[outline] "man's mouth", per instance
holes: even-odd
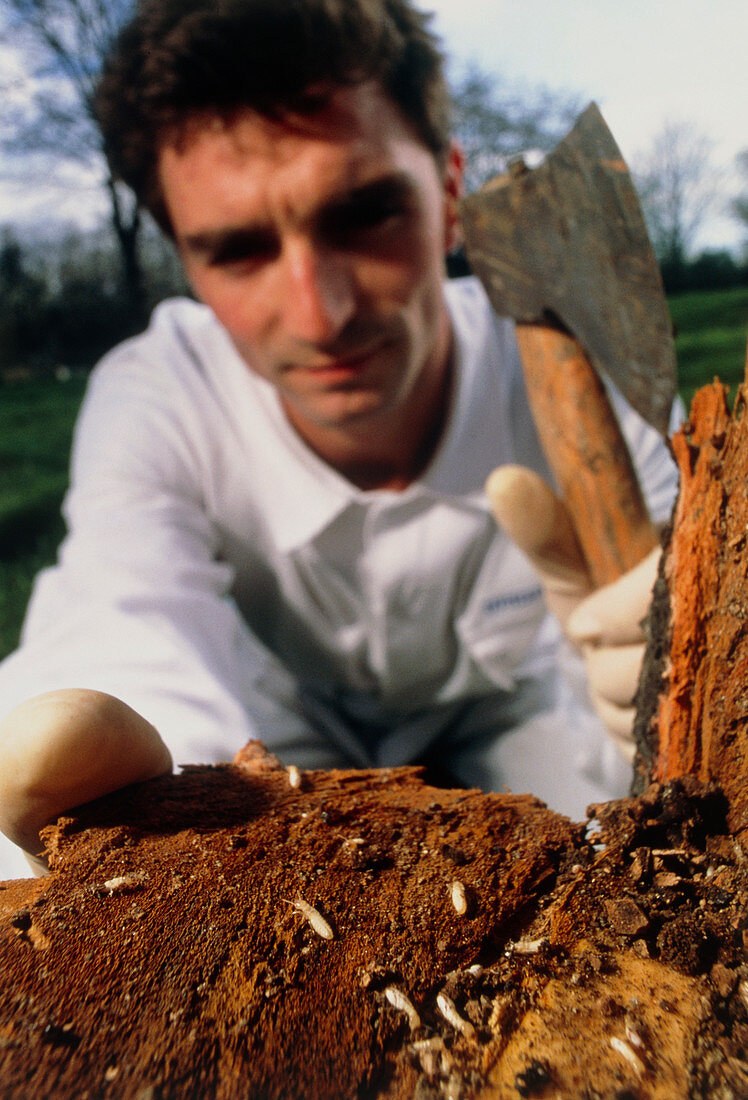
[[[305,363],[299,363],[293,364],[292,369],[300,370],[320,381],[328,381],[353,379],[359,376],[372,366],[389,344],[389,342],[382,341],[363,349],[359,349],[317,358]]]

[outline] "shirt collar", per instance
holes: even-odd
[[[438,448],[422,478],[422,485],[440,496],[468,497],[477,503],[485,503],[484,484],[492,469],[509,458],[508,444],[506,359],[507,349],[501,347],[502,337],[509,335],[493,313],[482,286],[476,278],[447,281],[445,295],[452,325],[454,368],[454,388],[448,419]]]

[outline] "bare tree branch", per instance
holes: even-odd
[[[468,191],[474,190],[493,176],[505,170],[508,159],[531,150],[548,151],[570,127],[582,106],[579,97],[541,87],[525,89],[509,89],[494,76],[472,64],[455,84],[453,92],[454,130],[464,149],[466,158],[466,186]]]
[[[0,121],[4,135],[0,147],[17,160],[38,164],[40,158],[46,159],[51,177],[63,163],[82,165],[88,172],[97,169],[109,197],[112,227],[119,244],[122,262],[123,284],[134,314],[143,310],[142,276],[138,260],[137,240],[141,216],[133,197],[111,181],[93,111],[95,87],[104,57],[115,34],[131,12],[134,0],[0,0],[0,41],[10,44],[23,58],[30,95],[22,104],[12,97],[0,101]]]
[[[661,263],[672,268],[681,267],[688,260],[697,235],[716,200],[721,175],[711,164],[712,141],[688,122],[671,122],[666,124],[654,140],[647,154],[640,158],[634,172],[655,250]]]
[[[733,215],[738,221],[742,223],[744,230],[748,231],[748,147],[740,152],[736,158],[736,165],[743,184],[741,193],[735,198],[731,204],[731,211]]]

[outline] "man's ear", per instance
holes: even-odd
[[[462,234],[459,216],[459,204],[464,192],[464,155],[462,147],[457,141],[453,140],[447,153],[444,176],[445,213],[444,224],[445,239],[444,243],[445,255],[453,252],[462,242]]]

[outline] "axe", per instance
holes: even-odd
[[[468,262],[483,284],[495,310],[515,320],[528,397],[542,447],[572,520],[595,586],[612,581],[643,559],[660,541],[646,509],[628,450],[601,379],[607,376],[634,408],[666,437],[677,382],[672,327],[661,278],[634,186],[621,153],[594,102],[582,113],[572,130],[540,166],[530,171],[521,163],[462,201],[462,218]]]

